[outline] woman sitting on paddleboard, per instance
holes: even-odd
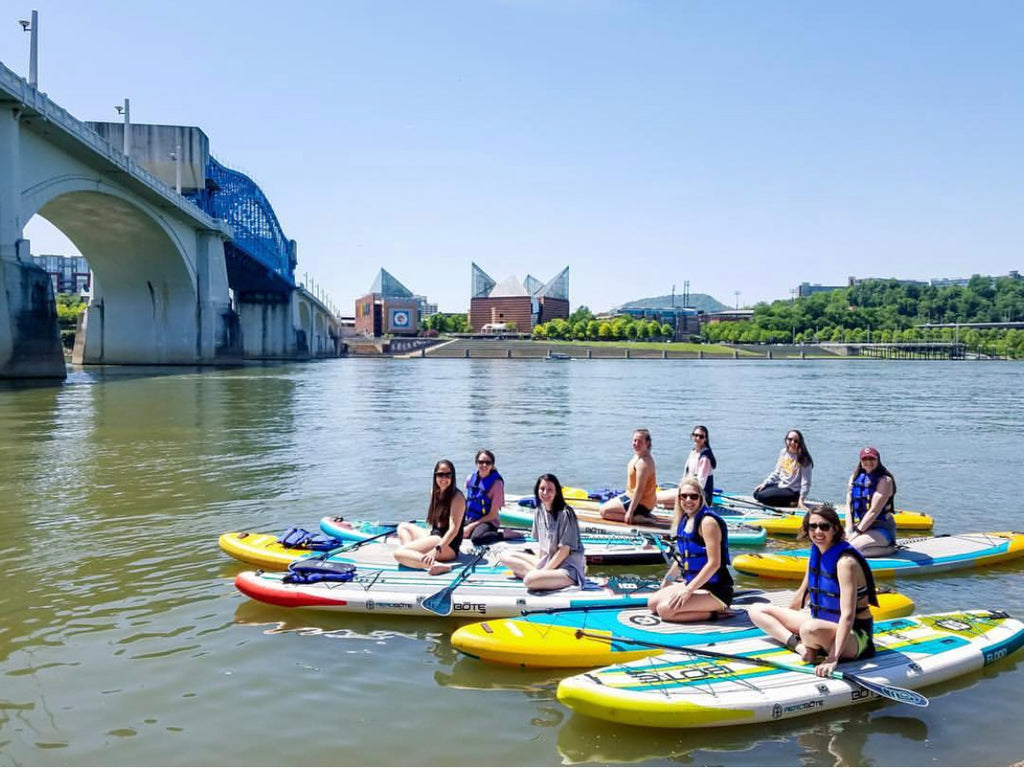
[[[791,507],[795,506],[805,510],[809,508],[804,504],[810,490],[813,461],[800,431],[793,429],[788,432],[785,438],[784,446],[780,451],[775,468],[765,480],[754,489],[753,496],[760,503],[771,506]]]
[[[397,562],[411,568],[426,569],[432,575],[448,572],[452,567],[446,563],[457,559],[463,536],[463,523],[466,505],[465,497],[456,486],[454,465],[449,460],[441,460],[435,464],[430,504],[427,516],[427,523],[431,529],[429,533],[423,528],[413,523],[401,523],[397,530],[400,546],[393,554]]]
[[[755,605],[750,608],[749,615],[754,624],[798,654],[807,662],[822,659],[815,668],[816,674],[825,677],[832,673],[838,662],[874,656],[872,605],[878,605],[874,582],[870,569],[863,556],[845,540],[845,532],[834,507],[825,504],[806,514],[802,526],[802,536],[810,538],[812,545],[807,572],[789,607]],[[802,608],[809,603],[809,612]]]
[[[714,485],[714,471],[717,467],[717,461],[711,448],[708,428],[703,425],[696,425],[691,432],[691,438],[694,444],[685,464],[683,475],[696,477],[701,485],[707,506],[713,505]],[[676,489],[667,489],[657,492],[658,505],[669,507],[675,507]]]
[[[532,533],[538,544],[538,553],[534,555],[521,551],[503,553],[501,560],[529,590],[540,591],[552,590],[572,586],[583,586],[586,579],[586,564],[584,551],[575,511],[565,503],[561,484],[553,474],[545,473],[538,478],[534,490],[534,496],[537,503]]]
[[[464,533],[476,546],[493,544],[503,539],[503,535],[499,528],[499,512],[504,503],[504,488],[503,479],[496,468],[494,455],[490,450],[482,449],[477,454],[475,460],[477,470],[466,479],[466,508]]]
[[[733,598],[733,579],[727,568],[730,561],[726,523],[706,505],[702,484],[696,477],[688,476],[681,480],[677,489],[672,529],[676,540],[672,563],[662,582],[662,587],[649,598],[648,605],[652,612],[669,621],[699,621],[715,618],[717,613],[727,609]],[[675,581],[681,574],[682,582]]]
[[[889,555],[896,550],[896,532],[894,496],[896,489],[895,478],[881,462],[879,453],[874,447],[866,447],[860,451],[858,464],[850,478],[847,498],[849,514],[846,521],[846,535],[850,543],[868,558]]]

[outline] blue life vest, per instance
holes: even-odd
[[[311,532],[303,528],[293,527],[280,537],[277,541],[284,547],[290,549],[303,549],[317,551],[327,551],[341,547],[344,542],[337,538],[327,536],[318,532]]]
[[[854,525],[859,524],[870,508],[872,498],[882,477],[889,477],[893,492],[874,521],[871,527],[890,528],[895,532],[895,520],[893,516],[895,511],[894,499],[895,495],[895,480],[889,475],[883,474],[877,471],[870,473],[860,470],[853,480],[851,487],[851,499],[850,510],[853,517]]]
[[[705,502],[709,505],[713,504],[714,490],[714,476],[712,471],[705,480],[703,487]],[[717,461],[711,449],[707,446],[702,448],[697,457],[698,463],[700,458],[707,457],[713,471],[717,466]],[[684,473],[696,476],[696,466],[690,468],[688,462]]]
[[[345,582],[352,581],[356,574],[356,566],[351,563],[322,559],[318,557],[297,560],[289,564],[289,569],[282,579],[283,583],[312,584],[322,582]]]
[[[466,484],[467,492],[466,497],[465,522],[472,522],[480,519],[490,512],[492,500],[487,496],[495,482],[502,480],[501,476],[495,468],[486,477],[481,478],[477,471],[468,479]]]
[[[845,541],[835,542],[823,555],[817,546],[812,544],[808,568],[808,585],[806,599],[810,603],[811,616],[838,623],[841,615],[840,586],[837,571],[839,559],[848,553],[858,561],[865,575],[868,601],[871,605],[878,605],[873,575],[867,562],[857,549]]]
[[[708,562],[707,548],[701,532],[702,521],[707,516],[713,518],[719,526],[722,533],[720,567],[705,583],[710,584],[728,585],[734,583],[727,567],[731,560],[728,544],[727,526],[720,516],[705,506],[695,516],[693,529],[690,533],[685,530],[687,519],[685,515],[680,521],[675,536],[681,570],[685,582],[690,583]]]

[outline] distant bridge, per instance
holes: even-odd
[[[195,127],[131,125],[129,155],[122,152],[125,125],[108,123],[84,124],[0,63],[0,377],[63,377],[65,372],[48,276],[32,264],[23,228],[36,213],[51,222],[75,244],[94,271],[93,297],[80,323],[74,362],[126,364],[210,364],[239,362],[244,358],[298,359],[339,353],[338,321],[321,301],[295,286],[296,244],[286,238],[266,196],[247,176],[228,169],[209,156],[205,135]],[[186,171],[181,195],[167,183],[176,171]],[[168,166],[167,140],[175,150],[174,165]]]

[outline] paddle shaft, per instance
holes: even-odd
[[[774,668],[785,671],[818,676],[813,667],[802,667],[774,661],[760,657],[750,657],[686,646],[648,642],[639,640],[590,633],[581,629],[576,631],[577,638],[586,637],[612,643],[629,644],[658,649],[683,652],[706,657],[733,661]],[[916,692],[888,684],[877,684],[849,673],[833,671],[829,674],[831,678],[852,683],[880,696],[901,702],[923,707],[928,705],[928,699]]]
[[[472,570],[486,555],[488,547],[481,547],[474,557],[464,566],[460,570],[456,576],[446,587],[424,599],[422,606],[432,612],[441,615],[449,615],[451,611],[451,595],[454,591],[464,580],[468,578]]]

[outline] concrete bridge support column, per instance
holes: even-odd
[[[197,336],[196,341],[196,357],[205,362],[241,362],[243,354],[241,328],[238,315],[231,306],[223,239],[221,232],[197,232],[196,241],[198,291],[196,309]]]
[[[0,378],[65,378],[66,374],[50,278],[45,271],[31,263],[28,241],[22,239],[23,225],[20,212],[20,111],[0,109]]]
[[[243,354],[246,359],[295,359],[299,344],[292,320],[292,309],[290,296],[282,294],[245,294],[236,301],[241,328]]]

